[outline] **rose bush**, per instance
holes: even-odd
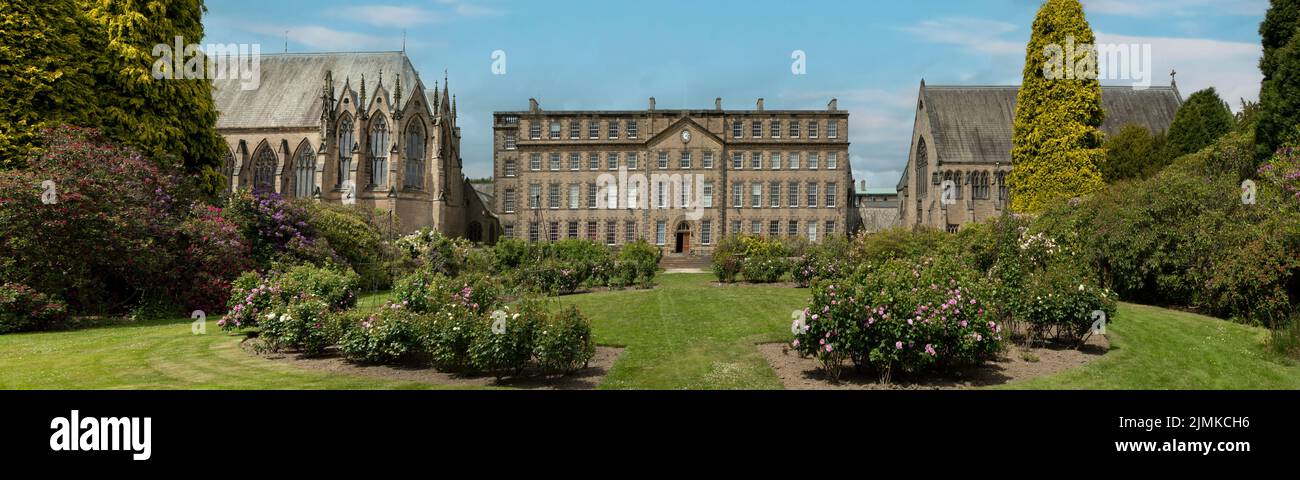
[[[838,378],[847,359],[858,369],[871,368],[887,383],[895,372],[916,372],[978,364],[991,359],[1002,349],[1002,327],[987,310],[988,296],[980,274],[954,258],[895,259],[878,266],[865,265],[850,278],[839,281],[820,281],[813,286],[813,302],[798,315],[792,327],[795,337],[791,346],[802,354],[817,357],[830,377]]]

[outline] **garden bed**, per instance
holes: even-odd
[[[611,347],[596,347],[596,352],[586,368],[567,375],[554,375],[496,378],[489,375],[470,375],[442,372],[423,364],[414,363],[403,365],[364,365],[351,362],[343,358],[336,348],[331,347],[321,356],[309,357],[293,352],[258,352],[254,345],[258,340],[253,336],[241,342],[241,348],[251,355],[303,369],[328,372],[334,374],[349,375],[389,380],[417,382],[456,388],[477,387],[503,387],[523,389],[558,390],[588,390],[597,388],[624,349]]]
[[[1094,334],[1080,350],[1061,346],[1036,347],[1027,350],[1037,361],[1026,361],[1025,349],[1011,344],[998,360],[978,367],[972,367],[945,373],[913,376],[896,373],[891,384],[882,384],[874,372],[855,373],[850,365],[837,383],[833,381],[820,369],[820,363],[813,357],[801,357],[793,350],[787,351],[787,343],[769,343],[757,345],[761,354],[774,370],[787,390],[820,390],[959,389],[996,386],[1054,374],[1084,365],[1102,357],[1109,349],[1109,342],[1105,337]]]

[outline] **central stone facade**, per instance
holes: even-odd
[[[537,241],[584,237],[616,246],[644,238],[671,255],[708,255],[721,236],[741,233],[774,236],[803,236],[817,242],[828,235],[843,235],[853,217],[853,184],[848,149],[848,112],[839,110],[834,99],[825,110],[765,110],[761,98],[754,110],[723,110],[719,98],[713,110],[657,110],[652,97],[646,111],[543,111],[535,99],[528,110],[494,113],[494,209],[499,215],[504,236]]]

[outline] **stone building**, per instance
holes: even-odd
[[[261,55],[259,87],[243,91],[238,78],[214,81],[213,95],[219,114],[217,129],[229,146],[221,171],[230,182],[227,188],[271,189],[285,196],[360,205],[396,213],[404,232],[430,227],[447,234],[490,241],[499,233],[498,224],[463,176],[455,100],[445,83],[428,88],[404,52],[376,52],[368,53],[302,53]]]
[[[868,188],[864,179],[855,190],[854,206],[856,211],[856,220],[853,229],[854,233],[875,233],[897,227],[899,223],[899,193],[893,188]]]
[[[1011,168],[1012,133],[1018,89],[1014,86],[928,86],[922,80],[919,92],[909,158],[896,189],[900,198],[899,215],[902,225],[957,231],[962,225],[980,221],[1003,212],[1009,203],[1006,174]],[[1168,87],[1152,87],[1145,90],[1136,90],[1130,87],[1102,87],[1102,101],[1106,117],[1101,129],[1107,135],[1114,135],[1127,124],[1137,124],[1153,132],[1167,131],[1182,101],[1176,83]],[[941,199],[941,186],[950,179],[953,183],[953,201],[946,205]]]
[[[536,241],[566,238],[588,238],[616,246],[644,237],[670,254],[707,255],[721,236],[742,233],[780,236],[797,235],[815,239],[846,232],[852,203],[852,181],[848,150],[848,112],[839,110],[834,99],[825,110],[766,110],[760,98],[754,110],[724,110],[718,98],[712,110],[658,110],[652,97],[646,111],[545,111],[532,99],[528,110],[494,113],[494,168],[496,209],[505,235]]]

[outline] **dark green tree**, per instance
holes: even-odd
[[[1008,179],[1012,211],[1038,212],[1054,200],[1091,194],[1105,186],[1099,165],[1104,162],[1103,137],[1099,129],[1105,115],[1101,102],[1101,88],[1096,76],[1096,51],[1082,46],[1095,44],[1094,36],[1078,0],[1047,0],[1037,13],[1027,50],[1022,85],[1019,91],[1013,129],[1012,156],[1013,168]]]
[[[1264,78],[1261,85],[1260,106],[1255,130],[1256,138],[1257,158],[1261,160],[1268,158],[1290,137],[1294,134],[1300,114],[1300,35],[1296,34],[1300,26],[1300,0],[1273,0],[1260,29],[1264,54],[1260,62],[1260,69]]]
[[[40,140],[40,129],[60,123],[86,125],[93,116],[92,73],[89,65],[81,60],[88,53],[83,44],[87,26],[74,0],[47,0],[43,1],[0,1],[0,67],[0,119],[0,169],[23,168]]]
[[[1166,151],[1166,137],[1161,131],[1153,134],[1144,127],[1134,124],[1126,124],[1117,135],[1106,138],[1106,160],[1101,169],[1106,182],[1111,183],[1126,179],[1141,179],[1148,178],[1161,170],[1168,162]]]
[[[172,45],[178,35],[187,44],[200,42],[204,37],[202,19],[205,8],[202,0],[43,0],[0,2],[0,64],[0,103],[6,106],[0,113],[0,168],[21,168],[34,149],[40,148],[39,128],[64,123],[100,129],[108,138],[136,148],[158,161],[181,164],[209,194],[217,190],[217,168],[226,148],[214,129],[217,116],[209,79],[153,79],[154,46]],[[200,72],[206,71],[206,59],[200,58]]]
[[[154,47],[159,44],[172,45],[179,36],[184,44],[198,44],[204,37],[202,16],[206,9],[202,0],[77,0],[104,41],[96,66],[97,95],[100,106],[100,127],[106,135],[135,147],[156,159],[179,161],[189,173],[196,175],[205,191],[216,192],[217,169],[226,148],[215,130],[217,116],[210,79],[184,79],[181,72],[174,72],[175,79],[153,79]],[[201,72],[206,72],[206,59],[200,59]],[[172,52],[181,57],[185,52]]]
[[[1199,151],[1211,144],[1234,128],[1236,120],[1227,104],[1219,96],[1213,87],[1192,93],[1178,110],[1168,132],[1168,151],[1171,159]]]

